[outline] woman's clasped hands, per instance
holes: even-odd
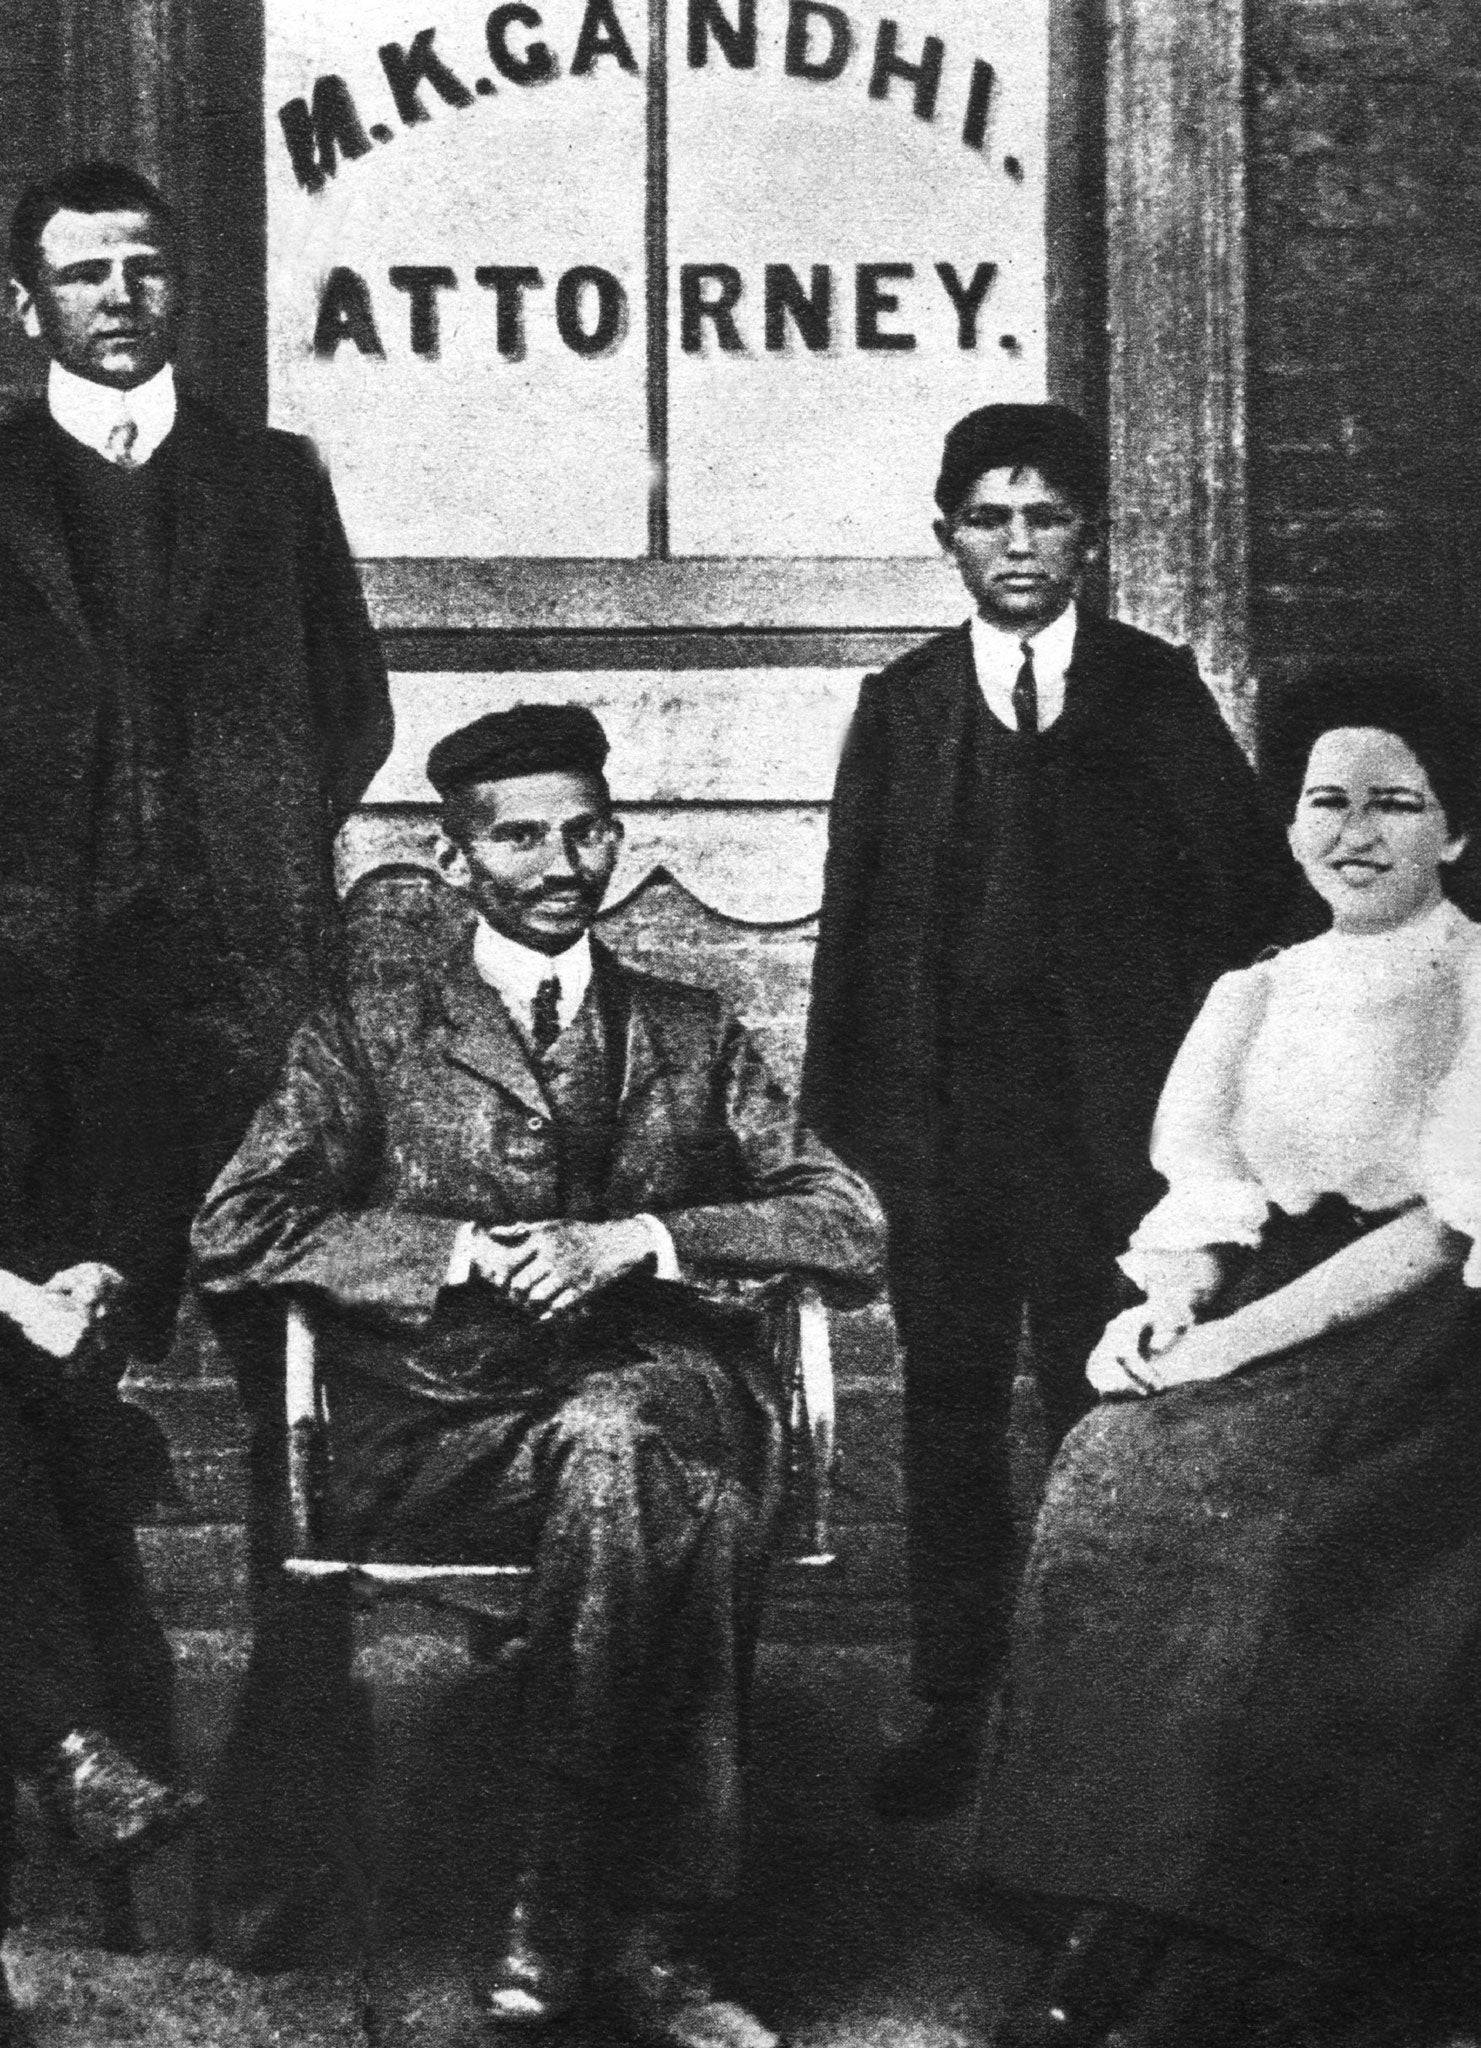
[[[1087,1378],[1101,1396],[1144,1396],[1190,1382],[1225,1377],[1243,1362],[1233,1351],[1221,1322],[1196,1323],[1196,1310],[1216,1292],[1220,1277],[1217,1262],[1209,1253],[1144,1255],[1144,1266],[1167,1266],[1166,1275],[1155,1271],[1147,1276],[1147,1300],[1112,1317],[1087,1363]]]
[[[1235,1370],[1239,1361],[1229,1356],[1217,1323],[1196,1326],[1186,1302],[1171,1308],[1152,1300],[1122,1312],[1111,1320],[1091,1355],[1086,1371],[1091,1384],[1101,1396],[1149,1395],[1187,1382],[1220,1378]]]

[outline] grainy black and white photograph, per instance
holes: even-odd
[[[1481,10],[1466,0],[5,0],[0,10],[0,2048],[1481,2048]]]

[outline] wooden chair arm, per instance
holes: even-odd
[[[837,1458],[835,1386],[827,1309],[816,1286],[800,1283],[791,1296],[788,1326],[782,1339],[786,1346],[790,1393],[788,1422],[789,1490],[791,1494],[789,1522],[799,1532],[803,1548],[789,1557],[792,1564],[823,1569],[836,1561],[831,1545],[831,1493]]]
[[[297,1558],[313,1558],[317,1548],[318,1499],[322,1454],[322,1417],[317,1379],[315,1336],[309,1311],[305,1302],[290,1296],[286,1309],[285,1392],[288,1495],[292,1551]]]

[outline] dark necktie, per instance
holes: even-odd
[[[531,1015],[531,1036],[537,1055],[543,1056],[559,1037],[561,1029],[559,1015],[560,983],[554,976],[542,980],[537,989],[533,1001]]]
[[[1011,700],[1017,732],[1021,734],[1036,735],[1039,729],[1037,689],[1032,644],[1024,641],[1021,645],[1024,658],[1013,685]]]

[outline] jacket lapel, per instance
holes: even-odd
[[[956,797],[956,769],[965,736],[967,715],[977,683],[969,629],[965,625],[944,637],[940,659],[910,692],[909,704],[932,763],[932,785],[929,796],[933,825],[945,823]],[[938,840],[935,851],[943,851]]]
[[[1081,610],[1078,614],[1071,658],[1067,672],[1066,712],[1082,715],[1087,705],[1102,695],[1115,665],[1107,646],[1107,637],[1100,619]]]
[[[531,1112],[548,1118],[552,1107],[512,1022],[495,994],[480,980],[472,963],[471,950],[466,941],[445,969],[441,987],[445,1021],[444,1056],[505,1092]]]
[[[194,635],[225,550],[229,523],[241,480],[234,472],[242,457],[210,419],[189,401],[182,399],[171,439],[177,502],[170,584],[169,634],[176,643],[186,642]]]
[[[169,444],[175,467],[177,506],[170,587],[170,632],[175,641],[189,640],[198,623],[226,547],[239,457],[227,439],[198,408],[183,398]],[[44,405],[37,403],[0,428],[0,540],[70,630],[92,649],[92,637],[82,610],[54,494],[49,422]]]
[[[57,616],[78,639],[92,649],[92,636],[81,607],[70,558],[55,499],[50,438],[52,430],[43,404],[27,408],[0,431],[0,544],[7,548],[24,574],[40,589]]]
[[[1078,726],[1088,725],[1122,745],[1145,723],[1144,693],[1137,688],[1135,671],[1129,671],[1124,650],[1103,618],[1080,613],[1067,678],[1066,715]],[[1131,739],[1132,751],[1141,750],[1140,738]]]
[[[594,990],[603,1008],[608,1045],[619,1083],[615,1130],[605,1193],[608,1214],[627,1213],[652,1176],[652,1101],[656,1089],[663,1086],[668,1071],[641,984],[607,948],[593,941]]]
[[[619,1077],[615,1129],[605,1193],[610,1213],[627,1213],[651,1176],[653,1097],[665,1087],[668,1070],[641,985],[605,947],[593,940],[593,997],[600,1003],[613,1072]],[[466,944],[448,961],[440,985],[444,1019],[444,1057],[503,1091],[531,1112],[549,1118],[553,1108],[515,1028],[495,994],[479,979]]]
[[[616,1079],[619,1120],[638,1089],[642,1088],[656,1067],[656,1059],[645,1016],[641,1018],[631,978],[614,954],[593,937],[591,942],[593,967],[592,991],[600,1007],[612,1071]]]
[[[917,793],[921,830],[917,841],[922,868],[917,900],[925,907],[921,935],[925,970],[915,978],[913,1039],[916,1044],[935,1045],[940,1021],[933,1009],[943,937],[942,927],[956,894],[948,883],[949,864],[954,864],[961,782],[967,766],[966,752],[972,696],[978,687],[969,630],[965,625],[943,641],[940,661],[909,697],[921,750]]]
[[[1158,695],[1142,688],[1139,668],[1104,620],[1081,618],[1069,673],[1065,724],[1077,737],[1075,756],[1078,774],[1105,779],[1129,774],[1139,781],[1151,779],[1175,817],[1183,816],[1189,801],[1188,766],[1179,749],[1171,745],[1157,715]],[[1195,820],[1192,843],[1202,836]]]

